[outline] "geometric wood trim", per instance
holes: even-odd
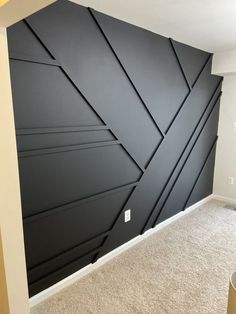
[[[70,210],[71,208],[87,202],[94,201],[103,197],[106,197],[110,195],[124,190],[128,190],[133,188],[137,185],[138,181],[133,183],[117,187],[113,189],[108,190],[101,193],[95,194],[91,196],[81,199],[77,201],[71,202],[65,205],[59,206],[56,207],[49,210],[46,210],[34,215],[29,216],[25,216],[23,221],[24,225],[27,224],[34,222],[40,219],[43,219],[51,215],[54,215],[62,211]]]
[[[217,136],[218,114],[222,78],[211,74],[212,54],[204,52],[107,16],[92,9],[85,8],[68,1],[60,0],[13,26],[8,30],[13,100],[15,114],[23,213],[30,294],[33,295],[97,259],[124,243],[153,227],[163,219],[185,209],[190,200],[205,197],[212,191],[213,163]],[[124,223],[124,211],[131,208],[131,221]],[[199,188],[199,182],[204,182],[204,190]],[[183,188],[188,181],[188,188]],[[173,205],[173,198],[178,205]],[[60,234],[61,227],[65,234]],[[210,175],[208,180],[203,176]]]

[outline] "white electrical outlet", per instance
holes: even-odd
[[[129,209],[125,211],[124,214],[124,221],[125,223],[130,221],[131,219],[131,209]]]
[[[228,181],[230,185],[234,185],[235,178],[233,177],[228,177]]]

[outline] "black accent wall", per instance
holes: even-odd
[[[221,77],[211,75],[211,54],[180,43],[67,1],[57,2],[9,28],[8,34],[12,87],[18,151],[27,267],[30,295],[33,295],[88,264],[120,245],[210,194],[212,187],[221,85]],[[124,224],[124,212],[131,208],[131,221]]]

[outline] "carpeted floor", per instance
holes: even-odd
[[[227,305],[228,281],[232,272],[236,270],[236,212],[223,207],[223,203],[212,201],[207,204],[183,217],[117,257],[92,273],[83,278],[73,285],[32,309],[31,314],[130,314],[138,314],[151,313],[162,314],[166,313],[171,314],[225,314]]]

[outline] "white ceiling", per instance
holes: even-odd
[[[99,11],[128,22],[145,28],[162,35],[173,38],[177,40],[202,49],[212,52],[236,49],[236,0],[70,0],[82,5],[91,7]]]

